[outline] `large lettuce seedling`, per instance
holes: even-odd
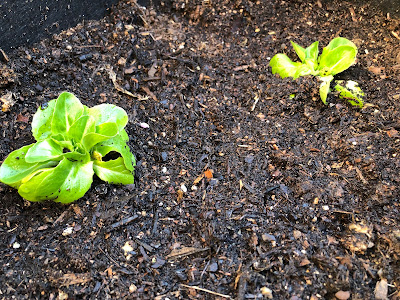
[[[95,174],[104,181],[115,184],[130,184],[134,182],[134,174],[135,159],[127,144],[129,138],[124,128],[128,121],[128,116],[122,108],[109,104],[102,104],[89,108],[81,103],[73,94],[64,91],[57,99],[51,100],[45,108],[39,108],[33,117],[32,126],[32,133],[37,142],[14,151],[6,158],[0,168],[0,181],[17,189],[21,196],[30,201],[52,200],[63,203],[70,203],[80,198],[89,190]],[[112,157],[109,161],[107,157]]]

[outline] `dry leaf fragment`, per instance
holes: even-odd
[[[205,174],[203,173],[200,175],[194,180],[193,185],[196,185],[204,178]]]
[[[393,129],[391,129],[387,131],[386,132],[389,137],[399,137],[399,132],[396,130],[392,128]]]
[[[205,176],[209,181],[212,177],[213,179],[213,171],[209,169],[207,169],[204,173]]]
[[[14,99],[13,101],[13,96],[12,92],[7,92],[6,94],[0,97],[0,101],[4,104],[2,104],[2,110],[3,112],[7,112],[15,103]]]
[[[23,116],[22,114],[18,114],[17,117],[16,122],[19,122],[28,123],[29,119],[29,117],[27,116]]]
[[[304,258],[299,264],[300,267],[302,267],[310,264],[311,262],[306,258]]]
[[[385,69],[386,68],[382,67],[371,66],[367,68],[369,69],[368,70],[373,73],[377,75],[381,75]]]
[[[177,192],[177,202],[180,203],[182,201],[184,193],[183,192],[183,191],[179,189]]]

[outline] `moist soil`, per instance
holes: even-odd
[[[0,89],[2,102],[0,160],[4,160],[10,152],[34,141],[30,124],[35,110],[64,91],[73,92],[87,107],[110,102],[127,110],[130,121],[126,128],[130,138],[129,144],[137,160],[135,184],[126,186],[110,185],[96,178],[84,197],[69,206],[51,202],[31,203],[22,199],[14,189],[0,184],[0,233],[1,247],[0,294],[2,299],[378,299],[400,299],[399,157],[400,137],[400,20],[367,4],[338,1],[236,1],[174,0],[160,5],[157,11],[140,7],[133,1],[122,1],[103,20],[86,22],[29,47],[22,47],[2,55]],[[319,98],[317,81],[309,76],[294,81],[272,75],[268,60],[277,53],[284,52],[295,59],[290,39],[306,47],[318,39],[321,48],[338,35],[352,40],[359,49],[356,64],[336,78],[357,80],[366,94],[364,109],[356,108],[331,93],[325,106]]]

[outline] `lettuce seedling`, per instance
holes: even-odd
[[[134,180],[134,173],[135,159],[127,144],[129,138],[124,128],[128,121],[128,116],[122,108],[109,104],[102,104],[90,108],[84,105],[72,93],[64,92],[56,99],[49,101],[45,108],[39,108],[33,117],[32,124],[32,133],[37,142],[23,147],[10,153],[3,163],[0,168],[0,181],[16,189],[22,197],[30,201],[52,200],[63,203],[70,203],[80,198],[89,190],[95,174],[104,181],[115,184],[132,184]]]
[[[273,74],[278,73],[282,78],[289,77],[296,79],[301,76],[306,76],[308,75],[317,76],[321,82],[320,89],[320,97],[325,105],[327,96],[330,91],[330,85],[335,75],[349,68],[355,61],[357,52],[357,48],[354,43],[342,37],[339,37],[332,40],[323,50],[319,57],[318,40],[305,49],[291,40],[291,43],[301,62],[294,62],[286,55],[281,53],[276,55],[271,59],[270,64]],[[360,94],[354,95],[348,90],[345,98],[352,104],[362,107],[363,103],[362,98]],[[341,87],[335,87],[337,91]]]

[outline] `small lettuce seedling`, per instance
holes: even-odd
[[[330,85],[335,75],[349,68],[355,61],[357,52],[357,48],[354,43],[342,37],[339,37],[332,40],[323,50],[319,57],[318,40],[305,49],[291,40],[291,43],[301,62],[294,62],[286,55],[281,53],[276,55],[271,59],[270,64],[273,74],[278,73],[282,78],[289,77],[296,79],[301,76],[306,76],[308,75],[317,76],[321,82],[320,89],[320,97],[325,105],[327,96],[330,90]],[[362,107],[363,105],[361,94],[353,95],[351,91],[347,90],[346,98],[351,104]],[[336,91],[340,89],[335,87]]]
[[[115,184],[132,184],[134,180],[134,174],[135,159],[127,144],[129,138],[124,128],[128,121],[128,116],[122,108],[109,104],[102,104],[90,108],[84,105],[72,93],[63,92],[57,99],[49,101],[45,108],[39,108],[33,117],[32,124],[32,133],[37,142],[14,151],[6,158],[0,168],[0,181],[16,189],[22,197],[30,201],[52,200],[63,203],[70,203],[80,198],[89,190],[95,174],[104,181]]]

